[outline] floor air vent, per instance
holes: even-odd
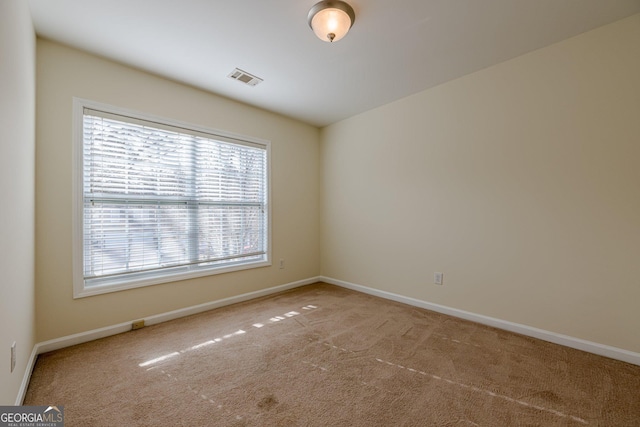
[[[236,68],[227,76],[250,86],[256,86],[264,80],[240,69]]]

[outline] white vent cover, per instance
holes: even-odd
[[[236,68],[227,76],[231,78],[241,82],[250,86],[256,86],[264,80],[260,78],[240,69]]]

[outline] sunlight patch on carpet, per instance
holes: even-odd
[[[185,349],[162,356],[141,363],[137,366],[145,367],[159,363],[185,353],[203,348],[223,341],[234,337],[246,334],[248,332],[240,328],[238,331],[225,335],[221,337],[208,340]],[[290,311],[281,316],[276,316],[269,319],[270,323],[277,323],[294,317],[300,315],[300,313],[296,311]],[[316,309],[319,307],[312,305],[308,305],[302,308],[304,310],[309,310]],[[264,327],[265,323],[254,323],[252,326],[257,329]]]
[[[181,354],[177,352],[173,352],[173,353],[168,354],[139,364],[140,367],[144,367],[163,361],[179,355]]]

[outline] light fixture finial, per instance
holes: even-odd
[[[308,21],[309,25],[319,39],[328,42],[333,42],[342,39],[347,33],[355,21],[355,13],[352,7],[344,1],[336,0],[323,0],[313,6],[308,13]]]

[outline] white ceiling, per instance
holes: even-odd
[[[28,0],[38,35],[159,75],[319,126],[326,125],[589,30],[640,12],[640,0],[348,0],[356,12],[355,25],[343,40],[333,44],[318,40],[306,23],[307,12],[317,0]],[[226,77],[236,67],[263,78],[264,82],[254,88]]]

